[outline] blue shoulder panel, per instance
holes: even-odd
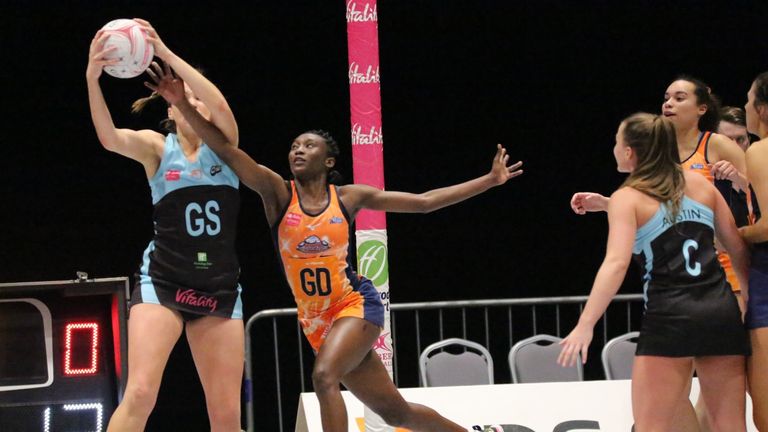
[[[160,201],[163,197],[172,192],[186,187],[203,186],[228,186],[237,189],[239,185],[239,180],[235,174],[204,142],[199,150],[197,160],[193,162],[188,160],[184,154],[178,141],[176,134],[168,134],[165,141],[163,157],[156,173],[149,181],[152,194],[153,205]]]

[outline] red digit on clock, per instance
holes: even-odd
[[[97,358],[99,339],[99,327],[98,323],[90,322],[84,323],[70,323],[65,326],[65,332],[64,375],[76,375],[95,374],[97,371]],[[83,337],[76,334],[84,332],[90,333],[90,340],[88,356],[89,360],[87,364],[79,365],[73,365],[73,350],[85,344],[76,344],[79,346],[73,347],[73,339]]]

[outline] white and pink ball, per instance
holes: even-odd
[[[107,54],[106,59],[120,59],[116,64],[103,67],[106,73],[117,78],[131,78],[142,74],[150,65],[154,56],[154,46],[146,40],[147,34],[138,23],[130,19],[115,19],[102,27],[108,37],[103,48],[117,47],[114,51]]]

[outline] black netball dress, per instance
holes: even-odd
[[[644,282],[645,312],[636,354],[673,357],[720,355],[745,355],[750,352],[747,334],[742,322],[738,305],[718,261],[714,245],[714,214],[710,208],[684,196],[676,221],[672,221],[669,209],[663,204],[653,217],[637,231],[633,251],[634,257],[644,270]]]
[[[238,177],[204,143],[199,150],[197,160],[191,161],[186,158],[175,134],[169,134],[166,138],[162,160],[157,172],[149,181],[153,197],[155,236],[145,251],[132,294],[131,305],[142,303],[160,304],[179,311],[187,319],[208,315],[242,319],[241,288],[238,283],[239,267],[235,249],[235,236],[239,206]]]

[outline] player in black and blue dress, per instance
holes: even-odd
[[[107,149],[140,162],[149,180],[154,208],[154,237],[145,251],[132,294],[128,334],[129,375],[123,399],[111,418],[108,431],[143,431],[155,403],[163,372],[172,349],[184,329],[203,386],[212,431],[240,431],[240,395],[244,356],[242,306],[238,282],[239,268],[234,246],[237,215],[239,211],[238,178],[206,145],[201,137],[214,130],[236,145],[238,138],[237,123],[221,92],[197,71],[168,49],[148,22],[136,19],[146,31],[158,57],[166,62],[165,70],[154,63],[148,72],[156,84],[146,84],[154,91],[152,96],[139,101],[138,108],[149,100],[163,97],[169,104],[167,125],[170,132],[167,136],[151,130],[118,129],[114,126],[98,82],[103,67],[114,62],[104,58],[111,50],[104,48],[105,37],[100,30],[91,43],[86,75],[92,119],[100,142]],[[172,66],[179,78],[169,73]]]
[[[745,431],[745,357],[749,352],[749,344],[739,308],[717,259],[714,243],[716,237],[730,254],[736,275],[746,293],[747,249],[738,232],[728,205],[714,185],[701,175],[681,168],[673,123],[663,116],[639,113],[624,120],[617,131],[614,153],[619,171],[630,173],[623,186],[612,195],[608,205],[609,233],[605,259],[598,272],[588,301],[576,327],[562,342],[563,347],[559,361],[563,365],[573,365],[580,356],[585,361],[595,325],[620,287],[633,255],[643,269],[645,312],[633,368],[632,387],[632,403],[637,432],[674,430],[675,416],[683,402],[688,403],[687,390],[694,359],[712,430]]]
[[[166,136],[160,165],[156,173],[149,181],[153,199],[155,236],[145,251],[131,298],[131,305],[143,303],[162,304],[180,312],[182,316],[189,320],[208,315],[242,319],[242,305],[238,283],[239,266],[234,247],[239,204],[238,177],[205,144],[201,144],[197,154],[197,160],[190,161],[185,154],[177,134],[170,133]]]

